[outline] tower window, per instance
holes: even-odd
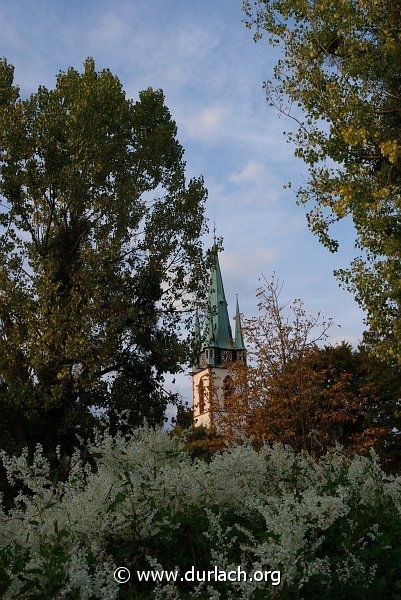
[[[234,391],[234,384],[231,376],[227,375],[224,379],[223,384],[223,393],[224,403],[227,404],[225,403],[231,399],[229,398],[232,398]]]
[[[205,412],[205,392],[203,379],[200,379],[198,386],[198,402],[199,414],[201,414]]]

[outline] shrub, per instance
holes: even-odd
[[[125,435],[98,434],[88,449],[93,459],[90,464],[82,460],[78,451],[70,458],[68,477],[63,481],[53,482],[50,467],[39,445],[32,461],[25,452],[19,457],[2,456],[10,484],[20,487],[13,506],[2,510],[0,516],[0,592],[5,599],[25,598],[36,599],[191,598],[226,598],[263,599],[271,597],[290,598],[352,598],[399,597],[401,589],[401,478],[384,474],[374,455],[350,458],[335,448],[317,462],[311,456],[280,445],[264,446],[258,451],[247,445],[235,446],[211,458],[210,462],[191,457],[185,450],[185,438],[144,427]],[[229,570],[240,566],[250,574],[256,570],[280,570],[282,583],[276,587],[269,581],[140,584],[135,577],[135,569],[189,570],[193,564],[197,570],[214,568]],[[132,578],[128,584],[118,586],[112,575],[116,565],[131,568]]]

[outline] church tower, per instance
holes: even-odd
[[[227,364],[234,362],[246,362],[246,351],[243,338],[238,301],[236,307],[235,337],[233,339],[217,252],[215,262],[211,275],[211,281],[208,296],[207,310],[203,335],[201,337],[198,315],[196,316],[195,329],[196,346],[199,350],[196,363],[193,367],[192,377],[193,391],[193,405],[194,425],[207,427],[218,426],[219,415],[224,411],[224,401],[228,394],[232,393],[232,380]]]

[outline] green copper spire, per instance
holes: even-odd
[[[211,274],[211,283],[208,296],[208,305],[205,328],[205,334],[203,342],[203,347],[215,347],[228,349],[233,347],[232,333],[228,313],[220,267],[217,252],[216,254],[215,265]]]
[[[239,350],[246,350],[243,338],[241,319],[238,300],[238,296],[237,294],[236,305],[235,330],[235,348]]]

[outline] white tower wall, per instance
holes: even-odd
[[[193,374],[192,378],[193,386],[193,405],[194,423],[195,427],[202,426],[209,427],[214,426],[218,428],[219,417],[224,413],[224,379],[231,374],[228,369],[223,367],[208,367]],[[203,403],[201,398],[200,387],[203,383],[204,394]]]

